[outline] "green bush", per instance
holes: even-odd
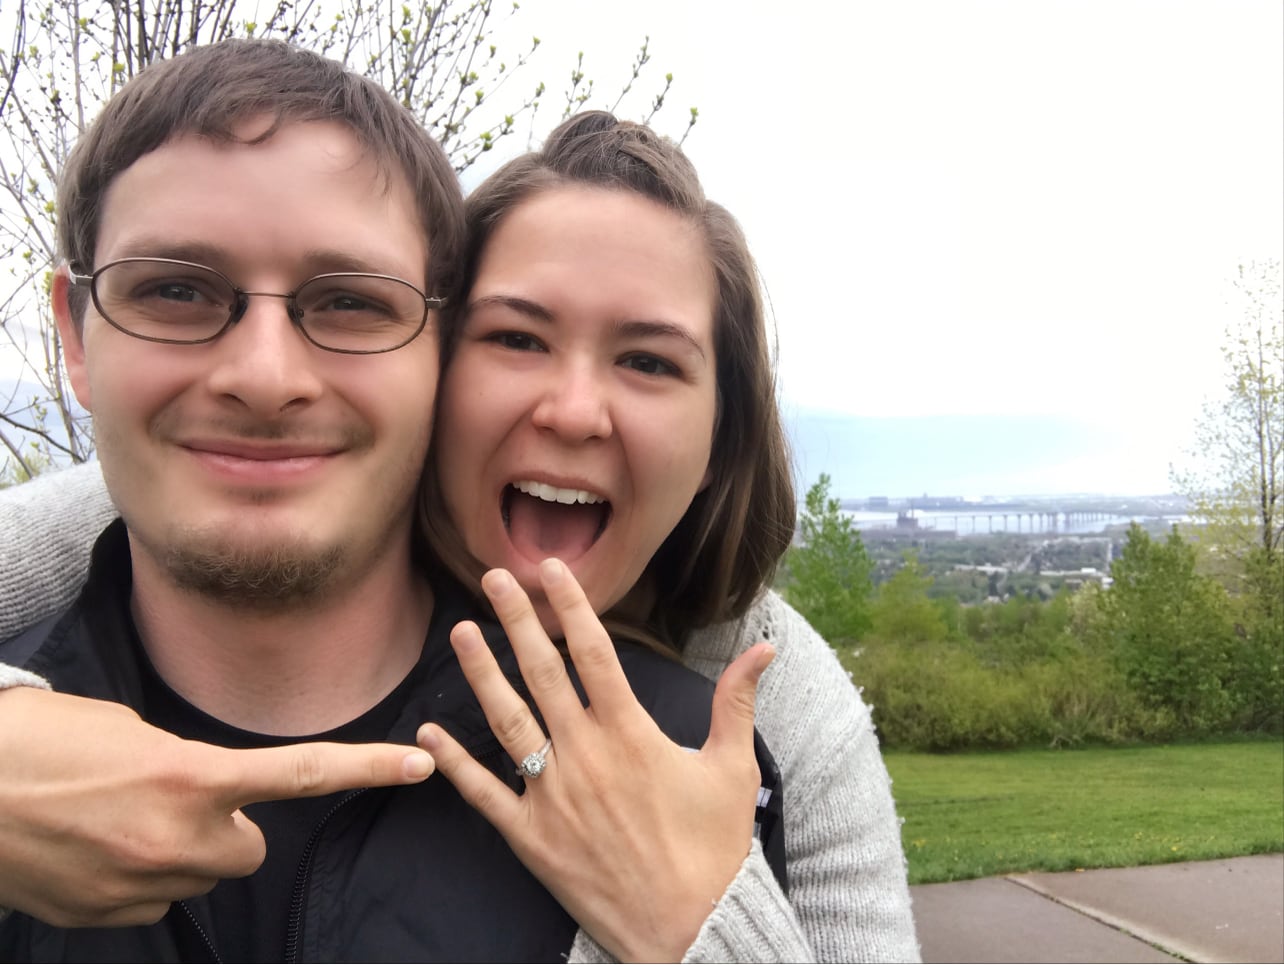
[[[930,751],[1168,740],[1178,732],[1172,712],[1150,707],[1129,689],[1126,679],[1110,661],[1088,653],[1007,667],[987,666],[964,645],[909,645],[874,642],[857,652],[845,654],[842,658],[863,690],[885,747]]]
[[[785,598],[836,648],[845,648],[861,638],[870,625],[869,614],[872,564],[859,534],[837,500],[829,496],[830,477],[823,473],[806,494],[804,510],[800,517],[801,544],[790,547],[784,563],[785,580],[782,589]]]
[[[1132,688],[1151,708],[1171,712],[1184,735],[1195,736],[1226,732],[1244,708],[1247,695],[1236,691],[1236,650],[1230,599],[1223,586],[1196,572],[1196,550],[1173,529],[1164,542],[1155,541],[1134,523],[1130,528],[1121,557],[1112,566],[1113,585],[1101,598],[1106,639],[1110,652]]]

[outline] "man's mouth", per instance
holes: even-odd
[[[516,551],[534,563],[553,556],[569,563],[577,559],[589,550],[605,530],[611,515],[611,505],[605,498],[588,490],[558,487],[533,480],[518,480],[504,488],[501,510],[505,527]]]

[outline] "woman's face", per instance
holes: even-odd
[[[440,479],[446,505],[470,552],[488,566],[506,566],[529,592],[547,626],[552,615],[538,590],[537,564],[552,555],[569,564],[599,614],[624,597],[707,480],[717,400],[713,321],[716,285],[700,230],[687,219],[647,198],[622,190],[566,185],[524,199],[505,216],[484,249],[454,356],[442,381],[437,428]]]

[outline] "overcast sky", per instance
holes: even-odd
[[[817,408],[864,416],[1021,413],[1145,427],[1123,472],[1138,481],[1133,488],[1159,490],[1203,398],[1219,384],[1219,340],[1228,316],[1229,280],[1240,261],[1280,256],[1284,241],[1284,5],[1277,0],[1002,2],[730,2],[527,0],[512,25],[515,44],[536,33],[543,40],[535,70],[557,93],[578,49],[601,94],[617,90],[634,49],[649,34],[653,73],[638,87],[651,91],[667,70],[675,75],[669,104],[656,126],[680,134],[689,105],[701,116],[686,145],[711,195],[731,208],[745,226],[775,309],[785,405],[790,410]]]
[[[785,413],[794,416],[820,410],[857,416],[1040,416],[1104,427],[1111,451],[1067,453],[1065,470],[1048,463],[1019,485],[1138,492],[1166,490],[1168,463],[1179,455],[1202,400],[1218,388],[1220,337],[1228,318],[1229,280],[1239,262],[1280,256],[1284,240],[1284,5],[1277,0],[964,0],[852,2],[525,0],[495,40],[512,59],[537,35],[543,40],[534,62],[494,101],[500,110],[539,78],[550,87],[535,134],[547,133],[578,50],[599,94],[591,106],[610,106],[645,35],[654,60],[621,115],[637,117],[668,71],[675,81],[657,128],[678,136],[693,105],[701,116],[686,144],[711,196],[729,206],[746,229],[775,312]],[[466,186],[527,143],[514,136],[466,178]],[[828,468],[823,454],[803,469],[807,479]],[[843,496],[899,485],[871,480]]]

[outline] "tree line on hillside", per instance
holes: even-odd
[[[785,595],[831,643],[864,691],[886,745],[929,750],[1091,742],[1153,741],[1219,735],[1284,733],[1284,273],[1279,259],[1241,265],[1231,283],[1240,317],[1227,328],[1223,345],[1225,392],[1205,405],[1196,427],[1196,450],[1171,476],[1190,503],[1196,525],[1155,537],[1134,523],[1110,569],[1110,586],[1087,583],[1076,593],[1061,592],[1047,601],[1030,594],[972,606],[962,606],[956,596],[932,593],[933,583],[912,551],[889,577],[875,585],[873,562],[850,518],[844,515],[825,475],[806,494],[799,541],[787,557],[779,582]]]
[[[1234,591],[1200,565],[1206,549],[1176,530],[1157,540],[1134,523],[1112,568],[1113,584],[1104,590],[1095,584],[1045,600],[1019,595],[1000,602],[967,606],[952,597],[933,597],[933,583],[911,550],[891,577],[874,586],[872,562],[858,532],[829,493],[829,478],[824,475],[807,493],[799,543],[787,557],[780,584],[786,597],[829,640],[870,703],[884,746],[925,750],[1150,741],[1245,733],[1284,734],[1284,633],[1279,606],[1252,591]]]

